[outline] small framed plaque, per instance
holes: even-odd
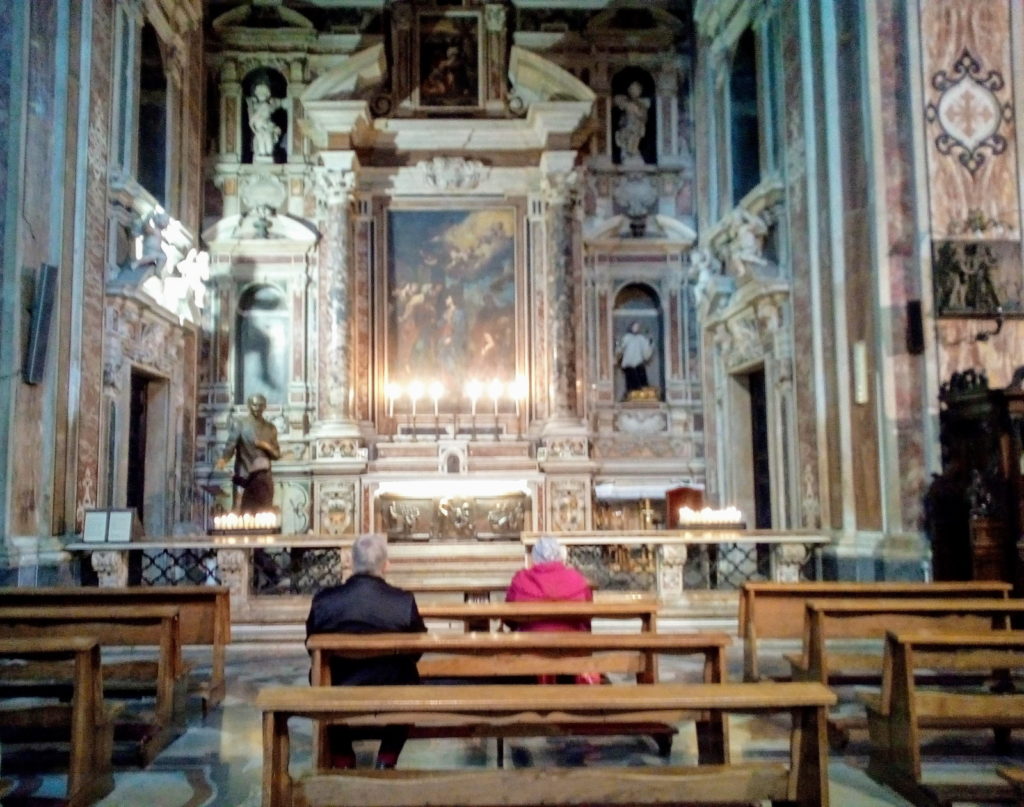
[[[108,511],[104,510],[87,510],[85,513],[82,541],[88,543],[102,543],[107,541]]]
[[[131,508],[122,509],[90,510],[86,511],[82,540],[87,543],[128,543],[137,538],[142,536],[143,530],[135,509]]]

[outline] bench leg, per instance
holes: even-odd
[[[721,712],[717,712],[698,720],[695,725],[697,738],[699,765],[713,765],[726,764],[728,760],[728,745],[725,718]],[[669,736],[669,752],[671,747],[671,736]]]

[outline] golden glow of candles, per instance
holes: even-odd
[[[471,411],[474,416],[476,411],[477,400],[482,396],[483,388],[483,384],[478,380],[470,380],[465,385],[464,389],[466,396],[470,399],[471,405]]]
[[[439,381],[435,380],[429,383],[429,394],[433,401],[434,416],[438,417],[438,408],[439,400],[444,396],[444,386]]]
[[[705,507],[698,511],[686,506],[679,508],[678,515],[679,525],[717,525],[742,523],[743,518],[739,509],[733,506],[717,509]]]
[[[388,409],[388,417],[393,416],[395,400],[399,398],[402,393],[402,389],[401,385],[395,382],[389,382],[385,388],[385,394],[387,399]]]
[[[517,417],[520,413],[521,402],[526,398],[527,392],[526,381],[521,377],[517,377],[514,381],[509,383],[508,388],[508,395],[514,401],[515,407],[515,413]]]
[[[410,398],[412,410],[412,416],[415,417],[416,413],[417,402],[419,398],[423,397],[425,389],[423,382],[417,380],[412,382],[409,384],[408,393]]]
[[[241,531],[248,531],[264,529],[275,529],[280,527],[280,515],[274,511],[262,511],[255,513],[237,513],[233,512],[215,515],[213,519],[214,529],[224,531],[234,530]]]

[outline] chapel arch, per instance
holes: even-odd
[[[254,284],[244,290],[239,299],[235,327],[236,404],[244,404],[250,395],[262,394],[270,405],[284,405],[287,399],[288,367],[287,359],[290,354],[290,335],[289,316],[284,293],[276,287],[268,284]]]
[[[662,400],[664,393],[664,320],[660,298],[655,289],[645,283],[629,283],[620,288],[616,295],[613,310],[613,344],[618,345],[622,337],[636,321],[639,325],[640,331],[648,336],[652,344],[652,355],[646,366],[648,385],[657,390],[658,398]],[[621,401],[626,397],[625,376],[617,361],[614,384],[616,400]]]
[[[283,74],[271,67],[258,67],[247,73],[242,82],[241,126],[242,134],[242,163],[264,162],[285,163],[288,158],[286,145],[288,141],[289,117],[287,109],[288,83]],[[267,147],[261,147],[260,137],[267,139]],[[256,88],[267,87],[267,92]],[[253,124],[258,120],[255,130]]]

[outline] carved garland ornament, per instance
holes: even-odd
[[[1000,72],[993,70],[982,76],[981,65],[966,48],[953,65],[951,71],[940,70],[933,75],[931,84],[939,93],[938,99],[926,106],[926,118],[929,123],[937,123],[941,130],[933,142],[941,155],[948,155],[956,152],[958,161],[973,175],[985,163],[986,157],[981,149],[988,148],[994,156],[1004,153],[1008,140],[998,132],[1001,122],[1011,123],[1013,119],[1013,108],[1010,102],[1001,102],[996,93],[1004,88],[1005,82]]]

